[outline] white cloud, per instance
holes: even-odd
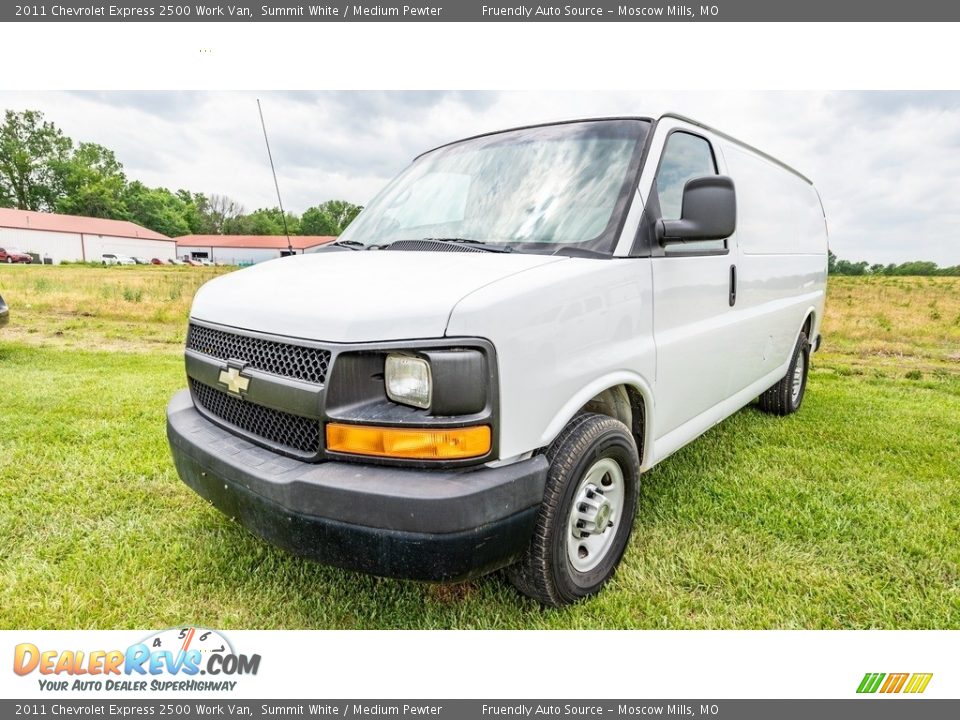
[[[285,205],[296,212],[331,197],[365,203],[392,176],[423,150],[470,134],[550,120],[609,115],[657,115],[670,109],[695,117],[775,155],[813,179],[823,199],[831,232],[831,246],[841,257],[887,263],[929,258],[943,265],[960,264],[960,92],[629,92],[372,92],[261,93]],[[240,92],[173,93],[104,92],[100,93],[0,93],[0,108],[38,108],[74,139],[98,142],[114,149],[131,177],[153,185],[230,195],[250,209],[276,205],[253,94]]]

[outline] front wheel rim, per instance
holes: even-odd
[[[625,491],[624,473],[620,465],[613,458],[600,458],[585,472],[575,492],[569,514],[566,532],[566,550],[568,560],[573,569],[581,573],[589,572],[598,566],[608,554],[618,533],[623,511]]]

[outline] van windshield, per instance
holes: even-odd
[[[650,122],[632,119],[588,121],[522,129],[473,138],[434,150],[418,158],[371,201],[339,238],[339,244],[357,249],[388,247],[400,241],[446,240],[452,243],[481,243],[491,249],[532,253],[607,256],[612,253],[621,217],[626,211],[639,168],[642,147]],[[438,242],[416,247],[442,248]]]

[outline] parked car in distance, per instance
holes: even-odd
[[[158,258],[153,258],[149,261],[151,265],[161,265],[165,264],[164,261]]]
[[[783,163],[728,135],[676,114],[659,117],[582,120],[514,129],[461,140],[422,154],[365,207],[337,241],[299,256],[259,264],[212,280],[198,289],[190,313],[185,355],[188,388],[174,396],[167,410],[168,436],[178,473],[188,486],[250,530],[289,551],[334,565],[387,576],[447,582],[502,568],[518,590],[550,607],[571,603],[600,591],[620,563],[637,517],[640,475],[747,404],[778,417],[795,413],[804,399],[811,352],[819,348],[827,272],[827,230],[820,198],[810,180]]]
[[[0,248],[0,262],[11,264],[16,263],[29,264],[33,262],[32,256],[19,250],[12,248]]]
[[[135,260],[128,256],[120,255],[109,253],[104,253],[101,257],[103,265],[133,265],[137,264]]]
[[[150,261],[144,258],[136,256],[131,257],[135,264],[140,265],[146,265],[151,264]]]
[[[168,264],[173,265],[182,265],[185,263],[184,262],[176,258],[172,258],[167,261]]]
[[[9,320],[9,309],[2,296],[0,296],[0,326],[6,325]]]

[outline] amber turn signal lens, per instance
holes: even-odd
[[[331,452],[406,459],[441,460],[453,460],[485,456],[491,449],[491,431],[489,426],[431,429],[382,427],[329,423],[326,427],[326,449]]]

